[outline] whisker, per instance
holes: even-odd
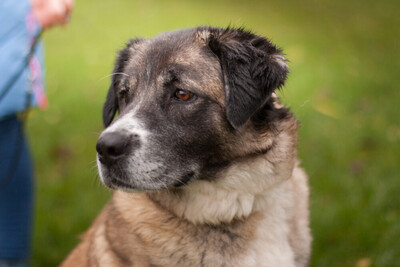
[[[96,172],[97,174],[97,161],[95,161],[97,160],[93,161],[90,163],[91,167],[90,168],[91,170]]]
[[[103,77],[98,80],[99,81],[100,81],[111,76],[118,75],[124,75],[128,77],[129,77],[129,75],[125,73],[119,72],[117,73],[112,73]]]

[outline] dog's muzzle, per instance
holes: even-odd
[[[112,165],[118,160],[122,159],[125,156],[131,153],[140,147],[140,143],[139,136],[135,134],[127,134],[119,132],[104,132],[100,137],[97,143],[96,149],[98,153],[98,158],[100,162],[108,167]]]

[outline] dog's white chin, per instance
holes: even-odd
[[[108,171],[102,166],[101,162],[97,159],[98,172],[100,179],[101,183],[106,187],[112,190],[118,190],[129,193],[137,193],[153,191],[161,190],[166,189],[166,185],[163,183],[158,184],[154,183],[144,183],[138,182],[134,184],[130,185],[132,184],[128,182],[122,182],[121,180],[121,183],[115,182],[112,181],[113,179],[109,177]],[[122,183],[127,183],[126,187]]]

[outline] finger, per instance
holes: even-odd
[[[66,9],[65,20],[64,24],[65,24],[69,23],[71,16],[72,11],[74,7],[74,1],[72,0],[65,0],[64,2]]]
[[[67,13],[67,10],[63,0],[50,0],[49,7],[50,12],[53,13],[53,22],[54,24],[61,23],[65,23],[65,17]]]
[[[68,14],[70,14],[72,11],[74,7],[74,0],[65,0],[64,3]]]

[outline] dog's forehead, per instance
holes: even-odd
[[[126,70],[131,77],[125,77],[132,83],[136,83],[140,80],[149,83],[154,82],[161,84],[174,73],[178,78],[187,84],[201,90],[222,104],[224,100],[224,94],[222,86],[222,73],[219,62],[216,56],[205,46],[204,42],[199,41],[196,37],[196,32],[187,30],[164,33],[153,38],[143,40],[134,45],[130,49],[129,63]]]

